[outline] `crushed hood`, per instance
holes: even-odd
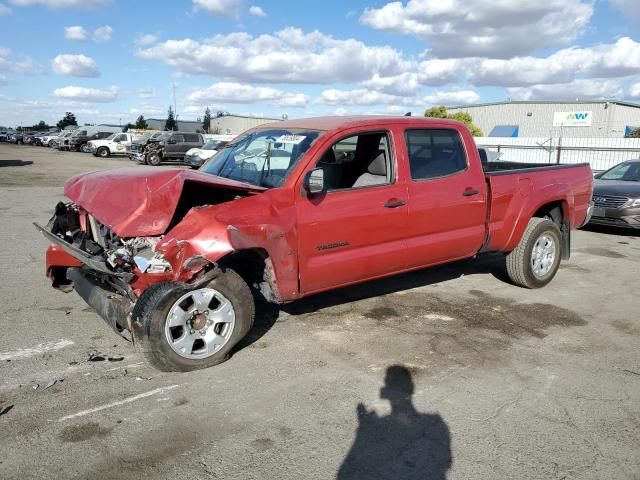
[[[64,192],[67,197],[121,237],[154,236],[163,234],[169,228],[184,190],[189,188],[189,184],[193,183],[216,190],[235,190],[241,193],[265,191],[264,188],[250,185],[196,171],[172,168],[147,168],[133,167],[87,173],[73,178],[66,182]]]

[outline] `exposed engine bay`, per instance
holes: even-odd
[[[60,202],[56,206],[54,215],[47,226],[49,231],[71,245],[93,256],[102,256],[107,267],[116,274],[131,273],[136,267],[142,273],[163,273],[171,271],[171,264],[160,254],[154,251],[160,237],[139,237],[127,239],[121,238],[91,215],[81,210],[73,203],[64,203]]]

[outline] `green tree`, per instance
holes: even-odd
[[[75,115],[71,112],[66,112],[63,118],[57,123],[57,127],[62,130],[63,129],[68,126],[77,126],[78,124]]]
[[[640,127],[632,130],[629,135],[630,138],[640,138]]]
[[[49,128],[48,124],[44,121],[41,120],[40,122],[34,125],[33,124],[32,130],[39,131],[45,131],[49,129]]]
[[[463,122],[472,135],[478,137],[483,136],[483,132],[473,122],[473,120],[470,114],[466,112],[457,112],[453,114],[449,114],[444,106],[437,107],[433,107],[426,110],[424,115],[425,117],[440,118],[451,119]]]
[[[173,108],[169,106],[166,123],[165,124],[165,130],[168,131],[172,131],[176,130],[177,126],[177,123],[175,119]]]
[[[204,112],[204,116],[202,120],[202,128],[204,132],[209,132],[210,128],[211,120],[212,116],[209,107],[207,106]]]
[[[441,106],[439,107],[433,107],[426,110],[424,114],[425,117],[440,118],[444,118],[444,119],[448,118],[448,114],[446,108],[447,107]]]
[[[143,130],[148,129],[148,125],[143,115],[140,115],[137,119],[135,123],[135,128],[137,129],[141,129]]]

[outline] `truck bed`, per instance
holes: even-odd
[[[534,216],[544,204],[555,204],[562,209],[563,218],[574,228],[581,225],[585,218],[591,198],[593,178],[589,164],[542,164],[495,161],[482,164],[490,196],[488,218],[488,241],[487,250],[509,252],[516,246],[529,219]]]
[[[483,171],[489,175],[495,175],[519,173],[526,172],[537,171],[556,170],[566,168],[582,167],[589,166],[589,163],[573,164],[546,164],[521,162],[499,161],[482,163]]]

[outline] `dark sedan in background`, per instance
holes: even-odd
[[[640,158],[623,162],[600,174],[596,175],[596,180],[594,184],[593,198],[594,208],[590,224],[595,224],[640,229]]]

